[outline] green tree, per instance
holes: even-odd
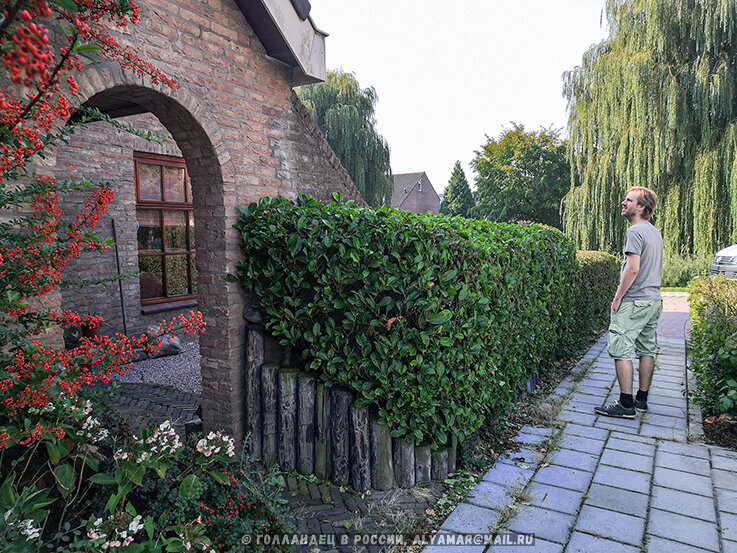
[[[471,190],[461,165],[460,161],[456,161],[451,178],[447,187],[439,210],[441,214],[458,215],[469,218],[471,210],[475,204]]]
[[[655,190],[660,198],[653,222],[662,230],[667,253],[710,255],[720,246],[737,242],[737,125],[737,0],[610,0],[606,3],[610,37],[587,51],[580,66],[565,74],[565,91],[569,104],[569,130],[572,166],[580,177],[580,186],[573,186],[565,198],[564,228],[581,248],[616,251],[620,249],[626,223],[619,215],[619,204],[629,186],[646,186]]]
[[[513,124],[513,128],[504,131],[497,140],[487,137],[487,142],[480,151],[476,151],[476,158],[471,162],[476,174],[476,183],[479,195],[478,204],[472,212],[476,217],[499,221],[529,220],[561,228],[559,213],[561,200],[570,187],[570,169],[566,154],[566,146],[555,130],[549,128],[526,133],[522,125]]]
[[[354,74],[338,71],[328,71],[325,82],[296,88],[296,92],[350,176],[364,199],[370,205],[376,207],[390,204],[393,188],[393,181],[391,175],[389,146],[375,128],[375,108],[378,97],[372,87],[361,89]]]

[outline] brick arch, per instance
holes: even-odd
[[[225,281],[225,274],[235,271],[235,263],[241,256],[238,236],[232,227],[235,217],[232,201],[228,194],[235,186],[236,178],[231,156],[219,126],[200,101],[184,84],[179,90],[153,84],[148,77],[140,78],[114,64],[100,64],[86,68],[77,79],[79,91],[76,97],[79,104],[98,107],[114,116],[136,114],[134,105],[139,106],[137,113],[149,112],[156,116],[174,138],[186,161],[193,192],[198,276],[198,308],[203,314],[208,327],[206,333],[200,337],[203,421],[206,429],[222,428],[239,439],[242,435],[242,361],[244,345],[242,315],[245,299],[239,286]]]

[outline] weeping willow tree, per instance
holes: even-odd
[[[338,70],[328,72],[325,82],[296,88],[296,92],[350,176],[364,199],[370,205],[376,207],[390,204],[393,187],[390,164],[390,151],[387,143],[375,128],[375,117],[374,113],[377,100],[376,91],[371,87],[361,89],[354,75]]]
[[[737,0],[608,0],[606,5],[609,39],[591,47],[584,55],[582,65],[564,75],[569,112],[570,159],[575,182],[563,201],[563,218],[566,231],[583,249],[620,250],[626,225],[618,207],[628,187],[647,186],[658,192],[659,204],[653,222],[662,230],[667,254],[712,254],[715,250],[737,241],[737,9]]]

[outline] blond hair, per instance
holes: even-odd
[[[628,195],[632,191],[637,198],[637,203],[645,208],[643,211],[643,219],[649,220],[656,207],[657,201],[657,194],[651,189],[644,187],[632,187],[627,192]]]

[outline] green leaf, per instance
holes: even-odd
[[[146,530],[149,540],[153,540],[154,536],[154,522],[153,517],[149,516],[147,516],[144,520],[144,526]]]
[[[208,474],[215,480],[220,484],[229,485],[231,484],[231,482],[226,475],[218,471],[208,471]]]
[[[125,511],[129,514],[134,517],[138,514],[134,506],[133,506],[130,502],[126,504]]]
[[[45,443],[50,462],[54,465],[58,464],[61,458],[61,452],[59,448],[54,444],[48,441],[45,442]]]
[[[111,475],[106,473],[98,473],[91,476],[89,480],[94,483],[106,485],[116,484],[117,480]]]
[[[452,313],[448,310],[444,310],[439,313],[432,315],[428,320],[429,323],[435,325],[441,325],[449,321],[452,317]]]
[[[67,464],[62,464],[57,467],[54,472],[57,482],[57,486],[63,498],[66,498],[71,492],[74,486],[76,478],[76,473],[73,467]]]
[[[95,53],[99,52],[101,48],[95,44],[77,44],[74,49],[74,53],[83,53],[90,52]]]
[[[181,483],[179,489],[179,495],[183,497],[188,498],[193,497],[196,492],[198,487],[199,479],[196,475],[192,474],[184,479]]]
[[[78,8],[74,0],[48,0],[50,3],[58,5],[66,10],[71,13],[78,13]]]

